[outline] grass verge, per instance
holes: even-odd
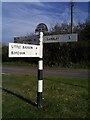
[[[67,68],[74,69],[72,68],[77,69],[89,69],[90,68],[89,65],[86,65],[83,63],[78,64],[80,63],[74,64],[73,62],[70,66],[66,66],[66,67],[62,65],[62,64],[58,66],[56,65],[44,65],[44,67],[49,68],[57,68],[55,69],[60,68]],[[2,65],[5,66],[13,66],[26,67],[32,67],[36,68],[38,64],[38,61],[37,64],[33,64],[25,62],[17,61],[15,62],[2,62]]]
[[[8,118],[86,118],[88,114],[88,81],[86,80],[74,79],[70,79],[55,77],[51,78],[53,77],[44,78],[44,83],[43,102],[43,107],[42,109],[38,109],[36,106],[37,92],[37,79],[35,76],[23,75],[3,75],[3,85],[2,90],[3,88],[3,94],[2,105],[3,109],[2,114],[3,112],[3,119]]]

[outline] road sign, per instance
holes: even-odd
[[[21,36],[17,37],[19,36],[14,36],[14,43],[18,43],[31,44],[35,44],[35,45],[39,44],[39,36],[37,35],[30,35],[32,36],[29,35],[27,36]]]
[[[77,41],[78,37],[78,35],[76,34],[65,34],[61,35],[54,35],[44,36],[43,39],[43,43],[52,43],[65,42],[73,42]],[[35,45],[39,44],[39,36],[38,35],[34,36],[36,35],[32,36],[24,36],[18,37],[14,37],[14,43],[18,43],[31,44],[35,44]]]
[[[40,57],[40,45],[36,45],[24,44],[10,43],[9,44],[9,57]]]
[[[54,35],[44,36],[44,39],[43,43],[52,43],[65,42],[73,42],[77,41],[77,36],[78,38],[77,34],[65,34],[61,35]]]

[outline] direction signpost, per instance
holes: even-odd
[[[9,43],[9,57],[40,57],[40,45],[36,45],[24,44],[13,43]]]
[[[66,42],[76,42],[78,38],[78,35],[75,33],[71,34],[66,34],[60,35],[62,34],[57,35],[53,35],[43,36],[43,43],[53,43]],[[34,35],[33,37],[27,36],[23,37],[25,36],[21,37],[14,37],[14,43],[20,43],[31,44],[35,44],[33,45],[39,44],[39,37],[37,34],[36,36]]]
[[[27,39],[25,36],[26,39],[25,39],[25,43],[29,43],[28,44],[20,44],[20,43],[24,43],[24,41],[23,37],[20,37],[20,39],[15,38],[15,41],[13,41],[17,43],[9,43],[9,57],[37,57],[39,58],[38,65],[38,77],[37,92],[37,106],[38,108],[42,108],[42,100],[43,84],[43,43],[52,43],[67,42],[76,42],[78,39],[78,35],[76,34],[69,34],[57,35],[43,36],[43,33],[47,32],[48,30],[46,25],[42,23],[40,23],[37,27],[35,31],[36,32],[40,33],[39,34],[38,43],[39,41],[38,45],[33,45],[34,44],[35,41],[31,43],[33,43],[32,45],[29,40],[28,42],[27,40],[26,42]],[[38,38],[36,37],[35,37],[36,39]],[[30,39],[28,37],[28,39],[28,40]],[[23,39],[23,42],[22,41]]]

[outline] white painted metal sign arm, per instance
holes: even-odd
[[[75,32],[75,34],[68,34],[58,35],[54,35],[44,36],[44,42],[42,43],[52,43],[65,42],[76,42],[78,40],[78,36]]]
[[[40,45],[36,45],[24,44],[10,43],[9,44],[9,57],[40,57]]]

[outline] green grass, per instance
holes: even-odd
[[[2,65],[5,66],[13,66],[26,67],[32,67],[37,68],[38,63],[37,61],[37,64],[33,64],[25,62],[17,61],[14,62],[2,62]],[[72,63],[69,67],[70,69],[74,69],[72,68],[77,69],[88,69],[89,67],[90,66],[84,63],[78,63],[76,64]],[[45,65],[43,66],[47,68],[49,67],[50,69],[50,67],[53,68],[57,68],[55,69],[60,68],[68,68],[66,65],[66,67],[61,64],[60,66],[54,65],[49,65],[51,66]]]
[[[53,77],[44,78],[44,83],[43,102],[43,107],[42,109],[38,109],[35,105],[35,104],[37,100],[37,78],[36,76],[22,75],[3,75],[3,94],[2,105],[3,109],[2,114],[3,112],[3,118],[86,118],[88,113],[88,82],[87,80],[73,79],[69,79],[56,77],[52,78]]]
[[[37,61],[37,64],[33,64],[25,62],[17,61],[15,62],[2,62],[2,65],[5,66],[13,66],[26,67],[32,67],[36,68],[38,63]]]

